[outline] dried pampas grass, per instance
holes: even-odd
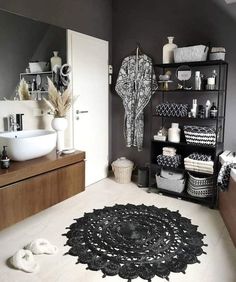
[[[56,88],[51,80],[51,79],[48,78],[48,100],[44,98],[43,98],[46,103],[47,104],[54,115],[54,117],[65,117],[72,104],[72,102],[71,91],[69,87],[62,93],[58,92]]]
[[[18,87],[18,92],[20,100],[31,100],[31,97],[29,92],[29,88],[27,83],[24,78],[22,78]]]

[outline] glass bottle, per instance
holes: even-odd
[[[213,101],[212,107],[210,109],[210,117],[212,118],[216,118],[217,116],[218,111],[216,106],[214,102]]]
[[[200,71],[196,71],[195,74],[195,90],[201,90],[202,80]]]

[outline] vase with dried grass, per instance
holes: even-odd
[[[68,122],[66,118],[66,115],[70,108],[72,104],[72,98],[71,91],[69,87],[62,93],[57,90],[52,81],[48,78],[48,100],[44,98],[43,98],[50,110],[50,113],[54,115],[54,117],[51,124],[52,128],[57,132],[57,151],[61,152],[64,148],[64,132],[68,125]]]

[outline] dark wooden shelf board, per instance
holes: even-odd
[[[218,94],[216,93],[220,92],[222,93],[226,91],[222,89],[223,90],[214,89],[216,90],[190,90],[176,89],[170,90],[172,89],[167,90],[157,89],[156,92],[165,93],[169,93],[173,92],[177,93],[175,92],[182,93],[190,93],[192,92],[201,94],[199,93],[214,93]]]
[[[214,150],[216,150],[217,146],[219,146],[223,145],[221,144],[223,143],[219,143],[214,147],[212,146],[202,145],[188,144],[185,142],[176,143],[168,141],[162,141],[154,140],[153,138],[152,142],[155,143],[157,143],[165,145],[178,146],[188,147],[199,148],[204,148]]]
[[[196,120],[208,121],[208,120],[212,121],[216,121],[220,119],[222,120],[226,118],[224,116],[220,116],[216,118],[200,118],[186,117],[182,117],[166,116],[162,116],[155,114],[153,114],[153,117],[155,117],[169,119],[181,119]]]
[[[159,169],[173,170],[171,171],[182,172],[187,173],[187,172],[196,174],[203,175],[211,177],[211,176],[215,176],[215,174],[211,174],[203,172],[192,171],[190,170],[186,170],[183,166],[176,168],[169,167],[165,166],[159,166],[158,164],[154,163],[151,164],[152,167],[161,170]]]
[[[208,206],[212,206],[213,202],[213,197],[204,198],[200,198],[189,195],[185,190],[181,193],[179,193],[171,191],[165,190],[166,189],[157,188],[156,184],[155,184],[151,186],[148,191],[150,193],[160,193],[164,195],[170,196],[176,198],[180,198],[183,200],[185,200],[193,202],[200,204],[203,204]]]
[[[193,66],[191,67],[197,66],[201,67],[202,66],[210,66],[223,65],[227,65],[229,64],[225,61],[221,60],[216,60],[212,61],[208,61],[190,62],[173,63],[169,64],[154,64],[154,67],[167,68],[176,68],[180,66],[184,65]]]

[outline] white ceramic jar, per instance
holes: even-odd
[[[169,142],[178,143],[180,142],[180,135],[181,131],[179,127],[179,124],[177,123],[172,123],[171,129],[170,127],[168,130],[168,140]]]
[[[170,37],[166,37],[168,38],[168,42],[167,44],[163,46],[163,63],[165,64],[169,63],[173,63],[174,61],[174,48],[175,50],[178,46],[177,45],[173,43],[174,37],[172,36],[168,36]]]
[[[61,67],[62,65],[62,60],[58,55],[59,52],[57,51],[53,51],[54,56],[53,57],[52,56],[50,60],[51,66],[51,70],[53,71],[56,66]]]

